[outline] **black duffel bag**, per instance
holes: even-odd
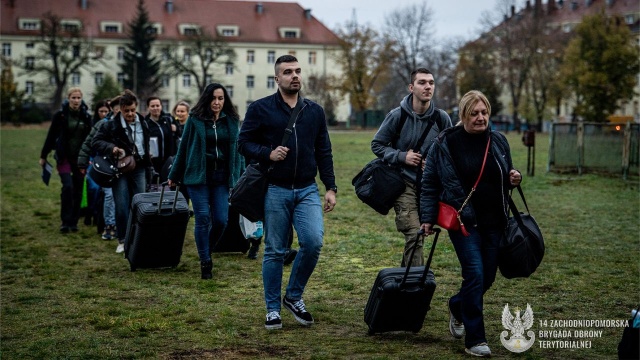
[[[120,172],[118,169],[114,160],[111,156],[98,155],[93,157],[91,166],[88,169],[87,175],[97,184],[101,187],[106,188],[110,188],[113,186],[113,182],[120,176]]]
[[[352,184],[355,188],[356,195],[359,199],[382,215],[387,215],[397,199],[405,190],[406,185],[397,168],[390,165],[385,162],[380,158],[376,158],[367,164],[352,180]]]
[[[509,218],[506,232],[499,247],[498,267],[502,275],[506,278],[528,277],[533,274],[542,261],[545,250],[544,240],[540,229],[535,219],[530,214],[521,188],[520,186],[517,187],[528,213],[519,213],[511,198],[509,198],[509,205],[513,216]]]
[[[235,209],[240,214],[252,222],[255,222],[264,219],[264,202],[268,184],[267,171],[262,170],[259,163],[254,163],[247,166],[245,170],[234,187],[231,191],[229,199],[229,205]]]

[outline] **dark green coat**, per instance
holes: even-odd
[[[206,168],[206,130],[204,121],[194,116],[190,115],[185,125],[182,136],[181,142],[168,178],[175,182],[179,182],[184,185],[203,185],[207,183]],[[226,150],[229,157],[227,162],[229,169],[229,188],[233,188],[238,180],[245,167],[244,157],[237,152],[237,145],[239,130],[239,120],[231,117],[226,117],[230,139],[229,149]],[[220,116],[226,116],[223,112]]]

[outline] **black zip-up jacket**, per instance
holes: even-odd
[[[448,135],[458,131],[465,131],[463,126],[456,126],[443,131],[437,138],[429,151],[423,176],[420,197],[420,217],[421,223],[436,224],[438,213],[438,202],[441,201],[459,210],[469,193],[464,188],[456,170],[447,140]],[[507,224],[509,190],[513,188],[509,180],[509,173],[513,168],[509,144],[503,134],[490,130],[486,130],[490,132],[491,139],[490,152],[486,162],[495,161],[501,172],[502,190],[500,194],[494,194],[502,198],[504,218],[503,223]],[[462,222],[468,227],[477,226],[476,213],[470,200],[461,213]]]
[[[324,109],[311,100],[300,98],[303,103],[302,108],[295,122],[292,133],[286,145],[290,150],[283,161],[273,162],[274,168],[269,174],[269,182],[280,187],[291,188],[302,188],[310,185],[315,182],[315,176],[319,172],[321,180],[327,189],[335,187],[335,178],[331,145],[325,118]],[[281,144],[292,110],[284,101],[280,93],[276,92],[272,95],[253,102],[248,108],[239,136],[238,145],[238,150],[250,162],[259,162],[264,169],[268,168],[272,163],[269,158],[270,152]]]
[[[149,128],[149,136],[158,138],[158,157],[152,159],[153,167],[159,173],[167,158],[168,158],[176,153],[174,146],[175,145],[173,132],[171,130],[172,119],[169,114],[162,111],[157,122],[151,119],[149,114],[144,119],[144,120]]]
[[[69,139],[71,132],[68,125],[69,107],[69,101],[65,100],[60,110],[54,114],[45,142],[41,151],[41,158],[46,159],[50,151],[55,150],[55,155],[56,160],[61,160],[66,158],[74,164],[77,160],[77,155],[81,149],[68,149]],[[90,133],[92,120],[91,116],[88,112],[88,106],[82,101],[79,111],[79,115],[83,132],[82,140]],[[69,158],[70,156],[76,158]]]
[[[98,154],[107,155],[112,155],[113,147],[117,147],[125,150],[126,155],[131,155],[135,145],[129,139],[126,130],[122,127],[121,120],[121,114],[117,113],[112,118],[105,122],[98,130],[92,140],[92,147],[96,150]],[[149,129],[142,115],[138,114],[137,115],[142,125],[143,135],[144,154],[141,159],[136,158],[136,168],[145,167],[150,165],[149,148]]]

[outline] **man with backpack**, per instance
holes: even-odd
[[[430,146],[441,131],[452,126],[451,119],[445,111],[435,107],[432,100],[435,89],[435,81],[432,73],[425,68],[418,68],[411,73],[410,83],[408,87],[410,93],[402,99],[400,106],[389,112],[371,142],[371,148],[374,154],[389,164],[398,168],[406,184],[406,189],[398,198],[394,205],[396,227],[398,231],[404,234],[405,244],[402,266],[408,266],[413,246],[419,240],[416,235],[420,228],[419,210],[418,203],[419,197],[420,181],[427,153]],[[423,246],[419,242],[416,247],[411,266],[424,266]]]

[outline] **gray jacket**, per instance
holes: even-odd
[[[404,164],[408,150],[419,151],[425,159],[432,143],[441,131],[452,126],[451,120],[446,112],[435,107],[432,101],[426,112],[421,115],[414,113],[412,106],[413,94],[409,94],[401,101],[400,106],[389,112],[371,142],[371,148],[374,154],[388,163],[400,167],[402,176],[406,179],[415,183],[417,179],[418,168]],[[420,149],[416,149],[417,143],[430,122],[435,122],[426,137]],[[403,109],[408,115],[404,125],[400,130],[400,119]]]

